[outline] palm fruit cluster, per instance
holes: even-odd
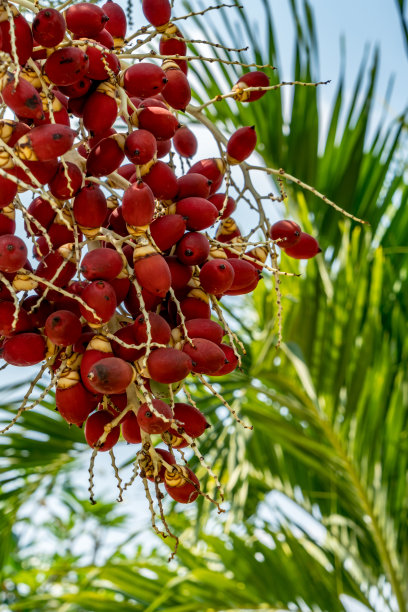
[[[220,306],[224,297],[251,293],[259,283],[269,251],[279,244],[291,257],[310,258],[320,250],[316,241],[292,221],[282,220],[271,226],[265,245],[248,248],[233,217],[237,202],[222,185],[232,166],[242,164],[256,148],[257,136],[253,126],[243,126],[230,136],[219,158],[196,159],[197,138],[188,123],[191,94],[188,73],[187,45],[177,24],[172,23],[169,0],[145,0],[136,7],[148,20],[141,33],[159,42],[155,60],[149,51],[132,59],[127,38],[127,19],[120,5],[110,0],[101,6],[85,2],[74,3],[62,11],[35,3],[32,14],[20,12],[18,3],[4,2],[0,9],[1,96],[4,112],[0,121],[0,315],[1,357],[7,365],[24,366],[39,364],[50,374],[60,415],[68,424],[83,427],[85,439],[95,453],[109,451],[121,440],[136,445],[136,462],[141,478],[161,484],[176,502],[191,503],[202,493],[198,479],[177,451],[189,446],[196,450],[196,441],[209,426],[204,414],[196,407],[190,395],[176,397],[190,375],[198,381],[227,375],[240,365],[239,346],[225,323]],[[270,82],[265,71],[246,71],[230,93],[238,102],[252,103],[265,94]],[[16,235],[15,211],[21,212],[27,238]]]

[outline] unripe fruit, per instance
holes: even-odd
[[[147,98],[161,92],[167,81],[164,71],[157,65],[147,62],[141,62],[128,68],[127,68],[123,76],[123,85],[126,91],[129,96],[136,96],[142,98]]]
[[[171,6],[169,0],[142,0],[142,10],[144,15],[148,22],[161,31],[168,23],[170,19],[171,15]]]
[[[293,246],[299,242],[301,233],[301,228],[298,224],[293,221],[287,220],[280,220],[272,225],[269,233],[272,240],[277,241],[278,246],[282,248],[289,248]]]
[[[190,372],[192,368],[192,362],[190,357],[185,353],[176,349],[170,348],[159,348],[151,352],[147,360],[147,366],[151,377],[158,382],[169,384],[177,382],[184,379]]]
[[[121,428],[123,437],[128,443],[132,444],[136,444],[141,443],[142,439],[141,436],[140,427],[138,423],[137,418],[134,412],[130,410],[125,416]]]
[[[65,11],[65,18],[68,29],[74,34],[74,38],[91,37],[95,34],[99,33],[104,27],[109,18],[100,7],[86,2],[82,2],[71,6]]]
[[[168,429],[170,425],[169,420],[172,420],[172,412],[170,407],[164,402],[161,400],[155,399],[151,401],[156,412],[158,412],[164,419],[161,418],[152,412],[149,403],[142,403],[139,408],[137,415],[137,420],[139,425],[142,430],[150,434],[158,434],[162,433]]]
[[[109,282],[118,276],[122,270],[123,266],[123,261],[121,256],[116,250],[100,247],[86,253],[81,263],[81,271],[83,275],[87,280],[92,281],[99,279],[104,280]]]
[[[298,242],[294,246],[284,249],[284,252],[291,257],[297,259],[309,259],[315,257],[321,250],[318,243],[315,238],[305,232],[301,232]]]
[[[149,131],[142,129],[137,129],[129,134],[126,139],[124,152],[126,156],[133,164],[142,165],[147,163],[152,160],[157,152],[157,142],[155,137]]]
[[[47,59],[44,66],[44,70],[48,78],[57,86],[61,85],[66,86],[74,83],[84,77],[89,67],[89,59],[87,53],[76,47],[70,46],[55,50]]]
[[[24,242],[18,237],[12,234],[5,234],[0,237],[0,271],[12,273],[23,267],[27,260],[27,248]]]
[[[218,211],[214,205],[206,199],[197,197],[189,197],[178,201],[176,205],[176,212],[186,218],[187,222],[187,229],[200,231],[207,228],[214,224],[218,216]]]
[[[254,71],[243,74],[231,90],[236,92],[235,99],[241,102],[252,102],[262,97],[267,91],[251,91],[253,92],[241,91],[245,88],[254,87],[268,87],[270,83],[267,75],[260,71]]]
[[[249,157],[254,150],[257,142],[257,137],[254,126],[250,127],[243,127],[238,129],[230,138],[227,145],[227,160],[230,165],[235,165],[240,163]]]
[[[87,376],[90,386],[97,392],[105,394],[116,394],[123,393],[135,377],[135,369],[126,361],[117,357],[107,357],[95,363],[91,368]]]
[[[162,251],[166,251],[169,249],[181,239],[186,229],[186,222],[181,215],[174,214],[172,215],[162,216],[153,221],[150,226],[150,232],[156,246]]]
[[[194,133],[186,126],[180,126],[176,131],[173,138],[173,144],[175,149],[177,153],[183,157],[190,158],[196,154],[198,146],[198,142],[196,137]]]
[[[93,448],[97,448],[98,451],[102,452],[109,451],[118,441],[120,434],[120,426],[113,427],[107,436],[106,440],[101,446],[97,446],[98,441],[103,434],[105,426],[112,422],[113,418],[109,411],[102,410],[94,413],[89,416],[85,424],[84,432],[87,443]]]
[[[205,263],[200,272],[200,282],[203,289],[210,294],[219,295],[230,289],[234,281],[234,275],[235,277],[234,269],[229,262],[223,259],[214,259]]]
[[[38,12],[35,17],[32,24],[32,28],[35,39],[38,44],[44,47],[55,47],[63,40],[66,29],[65,21],[63,15],[55,9],[51,8],[45,8]]]
[[[210,250],[210,245],[208,239],[202,234],[198,232],[189,232],[182,237],[177,246],[176,255],[181,262],[187,265],[199,265],[205,262],[208,257]]]
[[[115,292],[110,284],[105,281],[100,280],[93,282],[84,289],[80,297],[85,301],[87,305],[95,311],[96,316],[84,306],[80,303],[80,310],[82,315],[92,327],[98,327],[106,323],[111,319],[115,312],[117,304]]]
[[[122,203],[122,215],[127,224],[134,227],[149,225],[153,219],[155,208],[155,202],[153,192],[147,184],[140,180],[134,183],[124,191]]]
[[[65,347],[74,344],[79,338],[81,336],[82,328],[81,322],[77,316],[68,310],[58,310],[47,317],[45,324],[45,334],[55,345]]]
[[[46,353],[46,344],[42,336],[36,333],[24,332],[25,333],[20,333],[7,339],[2,346],[1,353],[4,360],[11,365],[20,366],[30,366],[38,363],[45,359]]]
[[[224,329],[217,323],[209,319],[201,318],[187,320],[185,324],[189,338],[204,338],[211,341],[217,345],[221,344],[223,336],[225,335]]]
[[[221,369],[225,362],[225,356],[222,350],[214,343],[204,338],[192,338],[193,346],[187,342],[184,345],[183,352],[190,356],[192,363],[192,371],[194,372],[211,375]]]
[[[21,137],[13,148],[18,157],[24,161],[46,161],[54,159],[71,149],[75,138],[76,132],[67,126],[60,124],[46,124],[34,128],[25,135]]]
[[[199,496],[199,481],[193,472],[187,466],[174,465],[172,467],[172,471],[166,469],[165,476],[165,488],[168,494],[176,501],[182,503],[191,503]]]

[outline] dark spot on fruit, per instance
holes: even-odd
[[[24,103],[24,107],[25,106],[30,109],[35,109],[39,106],[37,97],[33,95],[32,97],[28,98],[27,99]]]
[[[59,133],[55,133],[54,135],[53,133],[52,139],[55,140],[60,140],[63,136],[63,135]]]
[[[7,249],[8,251],[12,251],[14,250],[14,246],[10,244],[7,245]]]
[[[59,63],[62,65],[63,64],[71,63],[73,62],[73,58],[68,58],[70,57],[63,59],[61,59]]]
[[[184,255],[188,257],[192,256],[193,255],[193,251],[189,249],[187,249],[184,251]]]
[[[153,416],[153,415],[150,411],[146,411],[145,414],[146,417],[148,418],[152,418]]]
[[[224,270],[226,268],[225,264],[220,264],[219,267],[220,270]]]

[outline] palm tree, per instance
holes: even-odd
[[[191,384],[195,399],[214,424],[201,447],[225,487],[231,510],[226,519],[218,517],[215,529],[212,507],[204,499],[185,515],[173,508],[168,522],[185,536],[177,558],[168,566],[163,561],[163,542],[145,559],[137,548],[126,554],[119,547],[103,565],[96,560],[86,566],[70,551],[48,555],[39,568],[38,560],[13,547],[13,529],[18,510],[43,483],[49,492],[59,485],[71,515],[59,524],[59,538],[73,540],[88,527],[83,522],[75,533],[75,517],[91,511],[66,482],[85,445],[78,429],[67,430],[52,411],[52,396],[46,395],[43,412],[24,413],[18,429],[3,438],[2,490],[2,572],[6,587],[5,603],[15,610],[63,609],[68,610],[163,610],[167,611],[281,609],[345,610],[352,600],[371,610],[406,610],[408,606],[406,529],[407,519],[407,352],[406,328],[408,252],[403,246],[407,217],[408,188],[404,185],[401,149],[403,121],[380,125],[369,140],[368,130],[379,57],[375,55],[368,70],[364,58],[350,104],[345,104],[343,84],[340,80],[322,155],[318,148],[319,120],[316,89],[296,88],[289,133],[283,128],[281,91],[261,99],[256,107],[217,105],[208,108],[208,116],[215,122],[257,126],[266,147],[262,153],[267,166],[280,167],[311,185],[351,213],[370,222],[369,228],[351,222],[292,184],[287,184],[291,214],[318,236],[325,255],[309,262],[301,277],[283,279],[283,343],[276,352],[277,309],[273,279],[267,277],[251,298],[229,312],[248,350],[241,371],[217,381],[221,394],[254,428],[254,432],[238,427],[219,411],[219,399]],[[316,80],[316,34],[310,6],[305,2],[306,18],[291,5],[298,31],[294,80]],[[232,44],[239,47],[239,31],[250,41],[253,55],[241,57],[279,65],[270,6],[265,0],[269,57],[265,58],[242,10],[237,10],[237,27],[231,28]],[[210,98],[222,90],[215,76],[204,66],[196,70]],[[93,518],[102,530],[112,517],[112,507],[105,504]],[[238,75],[233,65],[223,71],[223,78],[232,86]],[[287,259],[281,263],[285,270],[299,272],[298,264]],[[207,474],[198,472],[204,485],[212,486]],[[18,593],[17,584],[26,584],[26,591]],[[4,408],[12,414],[16,407],[11,404]],[[211,31],[220,39],[215,22]]]

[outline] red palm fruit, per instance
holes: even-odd
[[[170,270],[171,274],[171,286],[175,291],[183,289],[187,284],[191,278],[192,274],[192,267],[188,265],[185,265],[180,262],[177,257],[173,256],[169,256],[165,258]]]
[[[111,84],[107,82],[102,82],[95,91],[88,96],[84,106],[82,115],[84,126],[93,136],[104,132],[113,126],[118,114],[118,107],[115,95],[115,87]]]
[[[83,112],[84,107],[87,99],[87,95],[85,94],[74,98],[70,97],[68,101],[68,112],[78,118],[82,118]],[[79,153],[83,149],[84,145],[82,143],[78,149]],[[87,157],[87,154],[82,156]]]
[[[90,386],[94,388],[96,392],[106,394],[117,393],[123,393],[135,377],[135,369],[126,361],[117,357],[107,357],[95,363],[91,368],[87,376],[89,381]]]
[[[147,62],[141,62],[127,68],[123,76],[123,86],[129,96],[136,96],[142,98],[147,98],[161,92],[166,83],[166,76],[163,70],[157,65]]]
[[[180,308],[186,320],[200,318],[211,319],[211,309],[208,303],[200,299],[193,297],[186,297],[180,301]]]
[[[137,227],[149,225],[153,219],[155,208],[155,202],[153,192],[147,184],[140,180],[139,180],[126,189],[123,196],[122,205],[122,214],[126,223],[131,226]]]
[[[52,180],[56,173],[58,168],[58,162],[56,158],[45,161],[25,161],[25,164],[32,174],[38,180],[41,185],[44,185],[48,183]],[[27,179],[26,182],[31,184],[31,179],[26,175]]]
[[[171,276],[170,271],[166,262],[162,255],[156,253],[152,247],[135,248],[134,255],[134,268],[135,276],[139,284],[142,288],[159,297],[165,297],[171,285]]]
[[[135,130],[128,135],[126,139],[124,152],[126,156],[133,164],[142,165],[147,163],[152,160],[157,152],[157,142],[155,137],[148,131],[140,128],[139,130]]]
[[[251,92],[243,91],[243,89],[251,87],[269,87],[269,77],[264,72],[258,71],[253,71],[242,75],[232,89],[232,90],[236,92],[235,99],[241,102],[252,102],[262,97],[267,91],[253,91]]]
[[[32,54],[33,46],[33,38],[30,25],[24,17],[19,13],[13,17],[14,40],[19,64],[24,66]],[[9,54],[14,61],[12,41],[10,31],[11,24],[8,20],[0,23],[0,35],[2,38],[2,43],[1,47],[3,51]]]
[[[171,330],[169,325],[161,315],[149,311],[148,315],[150,324],[150,331],[152,342],[166,345],[170,341],[171,335]],[[147,324],[144,315],[140,314],[135,320],[134,324],[132,326],[135,344],[147,343],[148,338],[147,333]]]
[[[46,353],[46,344],[44,338],[38,334],[30,332],[23,332],[9,338],[8,337],[2,347],[2,358],[11,365],[20,366],[22,367],[34,365],[45,359]]]
[[[99,229],[102,225],[106,217],[108,210],[106,198],[100,187],[93,183],[87,184],[76,194],[73,205],[73,213],[76,221],[86,235],[88,229]]]
[[[75,38],[87,37],[91,37],[101,31],[104,27],[109,18],[100,7],[86,2],[82,2],[71,6],[65,11],[65,18],[68,29],[73,33]]]
[[[233,218],[228,216],[227,218],[223,219],[216,231],[216,239],[221,242],[225,243],[230,242],[235,238],[240,237],[241,233]]]
[[[228,261],[223,259],[214,259],[205,263],[200,272],[200,282],[202,287],[208,294],[219,295],[230,289],[233,284],[235,275],[234,269]]]
[[[13,74],[7,72],[5,85],[1,91],[1,95],[4,102],[16,115],[27,118],[36,119],[43,119],[44,115],[41,97],[33,85],[28,82],[24,78],[20,77],[17,84]],[[16,136],[21,133],[20,138],[27,132],[20,129],[16,134]],[[16,141],[14,137],[11,145],[9,141],[9,146],[14,146]]]
[[[87,54],[81,49],[77,47],[67,46],[56,50],[49,56],[44,65],[44,70],[48,78],[57,86],[61,85],[64,86],[71,85],[85,76],[89,67],[89,59]]]
[[[280,220],[271,226],[269,234],[271,239],[278,242],[278,246],[286,249],[292,247],[299,242],[301,234],[301,228],[298,224],[293,221],[287,220]]]
[[[220,217],[221,219],[225,219],[229,217],[233,213],[236,208],[236,203],[234,199],[226,194],[221,193],[217,193],[208,198],[210,202],[214,204],[219,212],[224,211]]]
[[[46,8],[39,11],[33,20],[32,27],[33,34],[38,45],[45,47],[55,47],[63,40],[66,29],[66,24],[63,15],[58,10],[51,8]]]
[[[143,176],[143,180],[149,185],[154,195],[157,199],[166,201],[171,200],[175,197],[178,189],[177,178],[174,172],[165,162],[157,161],[150,170],[149,173]]]
[[[110,394],[109,397],[110,402],[109,403],[109,409],[115,414],[120,414],[127,407],[128,401],[126,392],[118,394]],[[124,420],[125,416],[123,419]]]
[[[138,423],[137,418],[134,412],[132,410],[126,414],[122,423],[122,429],[121,427],[123,437],[128,443],[133,444],[139,444],[142,440],[141,436],[140,427]]]
[[[127,348],[117,342],[112,340],[112,349],[114,353],[115,357],[118,357],[127,361],[135,361],[143,355],[145,351],[142,349]],[[128,325],[116,331],[114,335],[120,340],[128,344],[133,345],[140,344],[134,340],[133,327],[132,325]]]
[[[177,153],[183,157],[190,158],[196,154],[198,146],[198,142],[196,137],[194,133],[186,126],[180,126],[176,131],[173,138],[173,144],[175,149]]]
[[[178,119],[169,110],[155,106],[151,106],[144,108],[139,108],[132,114],[131,119],[132,124],[140,128],[145,129],[152,133],[157,140],[167,140],[173,138],[174,135],[178,127]]]
[[[115,250],[101,247],[88,252],[82,260],[80,269],[82,274],[87,280],[92,281],[99,279],[104,280],[109,282],[118,276],[122,270],[123,266],[123,261],[121,255]]]
[[[167,139],[169,140],[162,140],[156,141],[157,143],[157,158],[159,159],[163,158],[170,152],[171,148],[171,139]]]
[[[235,370],[238,365],[238,358],[235,354],[233,349],[228,345],[223,343],[219,347],[223,350],[225,357],[225,362],[221,369],[216,372],[213,376],[219,376],[226,375],[230,373]]]
[[[218,216],[218,210],[213,204],[206,199],[198,197],[190,197],[179,200],[176,205],[176,212],[186,218],[187,222],[187,229],[199,231],[208,228],[214,224]]]
[[[190,343],[186,342],[183,347],[183,352],[190,356],[192,363],[192,371],[195,372],[205,374],[212,374],[218,371],[224,364],[225,360],[225,356],[222,350],[213,342],[204,338],[192,338],[193,346]]]
[[[186,328],[190,338],[204,338],[211,341],[217,345],[221,344],[223,336],[226,334],[224,330],[217,322],[204,318],[186,320]]]
[[[190,357],[185,353],[173,348],[158,348],[151,352],[147,360],[147,365],[151,378],[158,382],[169,384],[183,380],[190,372],[192,368],[192,362]]]
[[[199,265],[205,262],[208,257],[210,250],[210,245],[208,239],[202,234],[198,232],[189,232],[182,237],[177,246],[176,253],[177,257],[183,264],[190,265]]]
[[[175,24],[170,23],[166,29],[163,33],[160,39],[159,46],[159,53],[162,55],[178,55],[185,56],[187,52],[187,43],[183,40],[179,40],[173,37],[183,38],[182,34]]]
[[[133,163],[129,163],[121,166],[116,170],[117,173],[124,178],[129,181],[131,177],[135,174],[135,166]]]
[[[120,134],[116,134],[103,139],[90,151],[86,164],[87,174],[96,177],[107,176],[116,170],[120,165],[122,163],[125,156],[123,151],[124,135]]]
[[[259,271],[249,262],[242,259],[234,258],[236,259],[228,259],[228,263],[233,267],[234,273],[233,283],[231,285],[229,289],[233,291],[247,286],[259,279]]]
[[[22,239],[12,234],[5,234],[0,236],[0,272],[7,272],[11,273],[16,272],[23,267],[27,260],[27,248]]]
[[[219,158],[208,158],[197,162],[189,169],[188,173],[198,173],[203,175],[213,182],[212,183],[210,191],[210,195],[214,194],[220,187],[222,183],[223,178],[225,171],[225,166],[223,161]]]
[[[12,234],[16,231],[15,214],[14,206],[15,205],[11,204],[7,207],[3,208],[0,214],[0,235],[5,235]]]
[[[120,70],[120,63],[118,58],[115,53],[99,49],[93,46],[87,45],[86,52],[89,62],[89,66],[86,72],[86,76],[92,79],[101,81],[106,80],[109,76],[108,70],[112,71],[116,76]]]
[[[243,127],[238,129],[230,138],[227,144],[227,160],[230,165],[235,165],[240,163],[249,157],[254,150],[256,145],[257,139],[255,128],[255,126]]]
[[[86,389],[79,380],[79,375],[75,372],[70,372],[72,380],[66,382],[63,377],[58,380],[55,396],[56,406],[61,416],[67,423],[81,426],[96,406],[98,401],[97,397]],[[69,384],[73,382],[72,386],[64,386],[68,383]]]
[[[147,97],[149,98],[139,99],[139,103],[137,105],[135,104],[138,108],[159,107],[168,110],[168,106],[167,105],[163,100],[158,97]],[[159,97],[162,94],[158,94]]]
[[[284,252],[289,256],[296,259],[309,259],[314,257],[321,252],[320,246],[315,238],[305,232],[301,232],[299,240],[296,244],[288,248],[284,248]]]
[[[20,121],[16,121],[9,119],[2,119],[0,122],[0,137],[8,146],[13,147],[17,140],[31,129],[27,124]],[[12,86],[11,91],[14,90]]]
[[[164,419],[157,415],[152,411],[151,406],[147,402],[140,405],[137,415],[137,420],[139,425],[142,430],[150,434],[160,434],[167,430],[170,424],[169,422],[172,418],[172,410],[166,403],[158,399],[153,399],[151,402],[155,411],[161,415]]]
[[[167,26],[171,16],[171,6],[169,0],[142,0],[142,10],[144,15],[148,22],[158,29],[159,31],[163,31],[164,26]]]
[[[261,277],[257,277],[259,278],[255,278],[252,282],[245,286],[238,289],[232,289],[228,290],[223,294],[226,295],[232,296],[237,295],[242,295],[250,293],[256,288]],[[254,269],[256,269],[255,266]]]
[[[49,183],[49,189],[51,194],[56,198],[60,200],[65,200],[76,196],[80,189],[82,184],[83,176],[81,169],[75,164],[71,162],[60,162],[58,165],[57,172]]]
[[[72,245],[63,245],[56,251],[52,251],[41,260],[35,272],[36,275],[39,276],[48,281],[52,279],[52,283],[58,287],[64,287],[73,278],[76,272],[76,267],[74,261]],[[40,282],[39,289],[41,292],[45,290],[46,286]]]
[[[43,299],[39,305],[37,306],[39,299],[37,295],[33,295],[25,298],[21,304],[22,308],[26,311],[29,317],[32,328],[41,329],[45,324],[46,319],[53,312],[53,307],[51,303],[47,300]]]
[[[182,238],[186,229],[186,223],[182,216],[177,214],[167,215],[158,218],[153,221],[150,226],[150,233],[157,247],[162,251],[167,251]]]
[[[92,83],[92,80],[86,76],[84,76],[74,83],[70,85],[64,86],[59,86],[58,90],[70,99],[75,98],[79,98],[87,93],[91,87]]]
[[[204,414],[197,408],[187,403],[177,402],[174,406],[173,412],[174,414],[174,418],[182,423],[181,427],[182,427],[187,435],[194,439],[201,436],[208,427],[210,426],[206,420]]]
[[[15,334],[33,329],[32,323],[26,311],[22,308],[18,308],[17,312],[14,303],[7,301],[0,301],[0,335],[5,336],[10,336]],[[14,319],[16,324],[13,326]]]
[[[54,222],[53,222],[48,230],[48,236],[51,242],[53,249],[54,250],[63,245],[74,241],[74,233],[72,228],[68,228],[65,224],[58,222],[60,220],[57,216]],[[38,259],[47,255],[51,252],[44,235],[37,238],[33,252],[34,256]]]
[[[93,35],[93,40],[94,40],[99,43],[103,46],[112,51],[115,47],[115,41],[113,37],[110,33],[105,27],[101,31],[96,34]]]
[[[94,336],[95,335],[93,331],[89,331],[91,332],[83,332],[78,340],[73,345],[73,350],[75,353],[84,354],[86,350],[89,343]],[[82,360],[81,363],[82,365]]]
[[[24,161],[46,161],[54,159],[70,150],[72,147],[76,133],[74,130],[65,125],[59,124],[46,124],[34,128],[28,133],[20,138],[14,147],[14,150],[18,157]]]
[[[115,43],[123,43],[125,37],[127,28],[127,21],[125,13],[120,5],[112,0],[109,0],[101,7],[105,14],[109,17],[109,21],[105,24],[105,28],[112,36],[115,40]],[[121,44],[116,45],[121,47]]]
[[[5,284],[4,282],[0,280],[0,300],[5,301],[14,301],[14,297],[10,290],[9,289]],[[9,283],[12,283],[15,277],[15,273],[6,274],[8,273],[3,273],[5,279],[9,281]]]
[[[180,503],[191,503],[198,497],[200,488],[199,487],[199,482],[195,474],[187,466],[174,465],[171,471],[166,469],[164,482],[167,493],[176,501]]]
[[[148,470],[145,468],[146,477],[149,481],[154,482],[155,478],[160,482],[164,482],[166,467],[161,460],[163,459],[167,464],[173,465],[176,463],[176,459],[173,454],[166,450],[158,448],[154,448],[155,452],[159,455],[158,460],[160,466],[159,471],[156,477],[154,475],[153,470]]]
[[[51,314],[50,314],[45,323],[45,334],[55,345],[65,347],[74,344],[80,337],[82,330],[82,326],[78,316],[67,310],[58,310]]]
[[[129,312],[134,316],[138,315],[140,311],[140,302],[136,292],[135,284],[131,284],[127,295],[124,301],[126,307]],[[159,296],[151,294],[150,292],[142,289],[142,295],[144,302],[146,310],[153,310],[160,304],[161,300]]]
[[[17,193],[17,184],[6,178],[0,175],[0,210],[6,207],[13,202],[14,198]]]
[[[172,109],[184,111],[190,102],[191,98],[191,89],[187,77],[177,64],[170,60],[166,60],[163,65],[163,69],[167,78],[167,82],[162,91],[163,97]]]
[[[128,278],[124,277],[122,278],[116,278],[110,281],[110,283],[114,289],[118,306],[123,302],[127,295],[130,287],[130,282]]]
[[[203,175],[196,173],[191,173],[180,177],[178,180],[178,189],[177,198],[178,200],[189,197],[200,197],[206,199],[209,197],[212,182]]]
[[[265,263],[269,253],[267,248],[263,246],[258,246],[246,252],[245,255],[249,256],[251,259],[250,263],[258,270],[262,272],[263,268],[261,264]]]
[[[109,432],[104,443],[100,446],[97,445],[99,440],[103,434],[107,425],[112,422],[113,418],[109,411],[101,410],[90,415],[86,421],[84,431],[85,438],[89,446],[93,448],[97,448],[98,451],[103,452],[110,451],[119,439],[120,433],[120,427],[118,426],[113,427]]]
[[[86,303],[90,307],[94,310],[97,316],[96,316],[84,306],[80,303],[80,308],[81,314],[86,320],[91,327],[99,327],[107,322],[111,319],[115,312],[117,304],[115,293],[111,285],[107,282],[102,280],[94,281],[83,290],[81,297]]]

